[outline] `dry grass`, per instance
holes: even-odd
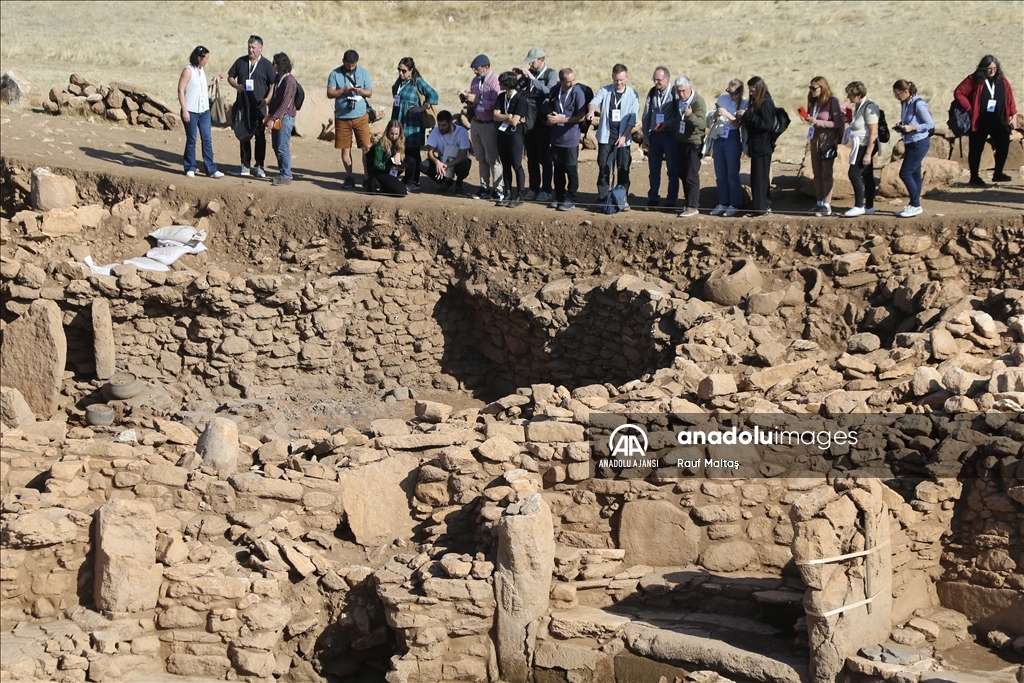
[[[147,87],[173,102],[176,78],[194,45],[203,44],[213,51],[212,71],[226,71],[233,59],[244,53],[246,36],[254,32],[264,37],[267,53],[287,52],[308,92],[326,84],[327,74],[340,63],[344,49],[356,48],[377,87],[376,103],[387,103],[399,57],[413,55],[425,78],[439,91],[443,108],[456,106],[455,93],[470,83],[469,63],[480,51],[489,55],[495,70],[520,65],[529,47],[540,45],[548,52],[551,67],[574,66],[580,81],[596,87],[610,80],[610,66],[621,61],[631,67],[631,85],[643,94],[650,85],[650,74],[659,63],[689,76],[706,99],[716,97],[732,77],[764,76],[776,99],[793,111],[804,100],[808,79],[823,74],[839,91],[848,81],[861,80],[885,108],[896,109],[888,87],[898,78],[911,78],[942,121],[954,87],[986,51],[998,55],[1013,85],[1024,83],[1024,2],[650,2],[326,2],[0,2],[0,69],[20,69],[42,90],[65,83],[73,71],[99,81],[123,80]]]

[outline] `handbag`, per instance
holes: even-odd
[[[233,131],[237,139],[242,142],[250,140],[256,134],[256,130],[255,126],[259,124],[260,119],[253,120],[249,113],[248,108],[245,104],[236,103],[233,107]]]
[[[220,91],[219,82],[213,84],[209,86],[210,91],[209,95],[211,122],[213,126],[222,127],[228,127],[230,120],[227,105]]]
[[[833,139],[828,141],[829,142],[819,144],[819,158],[824,161],[835,159],[837,157],[838,147]]]
[[[433,104],[426,103],[426,98],[419,88],[418,78],[415,82],[415,88],[418,96],[419,102],[425,109],[421,114],[422,122],[422,127],[424,131],[428,130],[436,126],[437,122],[437,112]]]

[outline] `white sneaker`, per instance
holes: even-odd
[[[255,176],[258,178],[267,178],[266,174],[264,170],[261,166],[256,166],[255,169]]]
[[[210,175],[210,178],[217,179],[222,178],[224,177],[224,173],[220,171],[215,171],[214,173]]]
[[[244,177],[249,177],[250,175],[250,171],[249,167],[245,166],[241,166],[237,176]]]
[[[923,213],[922,207],[916,207],[908,205],[902,210],[895,215],[903,218],[913,217],[917,216]]]
[[[855,206],[845,212],[844,215],[846,217],[855,217],[864,215],[866,212],[863,207]]]
[[[740,214],[739,209],[733,206],[727,206],[722,216],[729,217],[734,217]]]
[[[187,171],[185,175],[189,178],[194,178],[195,176],[195,172],[190,170],[191,171]]]
[[[720,216],[724,215],[728,207],[722,204],[718,204],[710,213],[711,216]]]

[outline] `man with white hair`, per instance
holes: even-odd
[[[679,122],[676,137],[677,164],[680,182],[684,193],[684,206],[676,215],[680,217],[689,217],[698,215],[700,180],[699,176],[704,135],[707,128],[706,106],[702,97],[693,90],[690,80],[685,76],[678,76],[674,84],[679,115]]]

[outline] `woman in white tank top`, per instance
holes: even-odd
[[[205,68],[210,59],[209,49],[199,45],[191,53],[188,66],[184,68],[180,76],[178,86],[178,98],[181,109],[181,117],[186,133],[186,141],[183,159],[185,173],[189,178],[194,177],[197,166],[195,152],[197,134],[201,135],[203,159],[207,175],[213,178],[221,178],[224,174],[217,170],[213,154],[209,96]],[[223,78],[218,74],[212,82],[216,83]]]

